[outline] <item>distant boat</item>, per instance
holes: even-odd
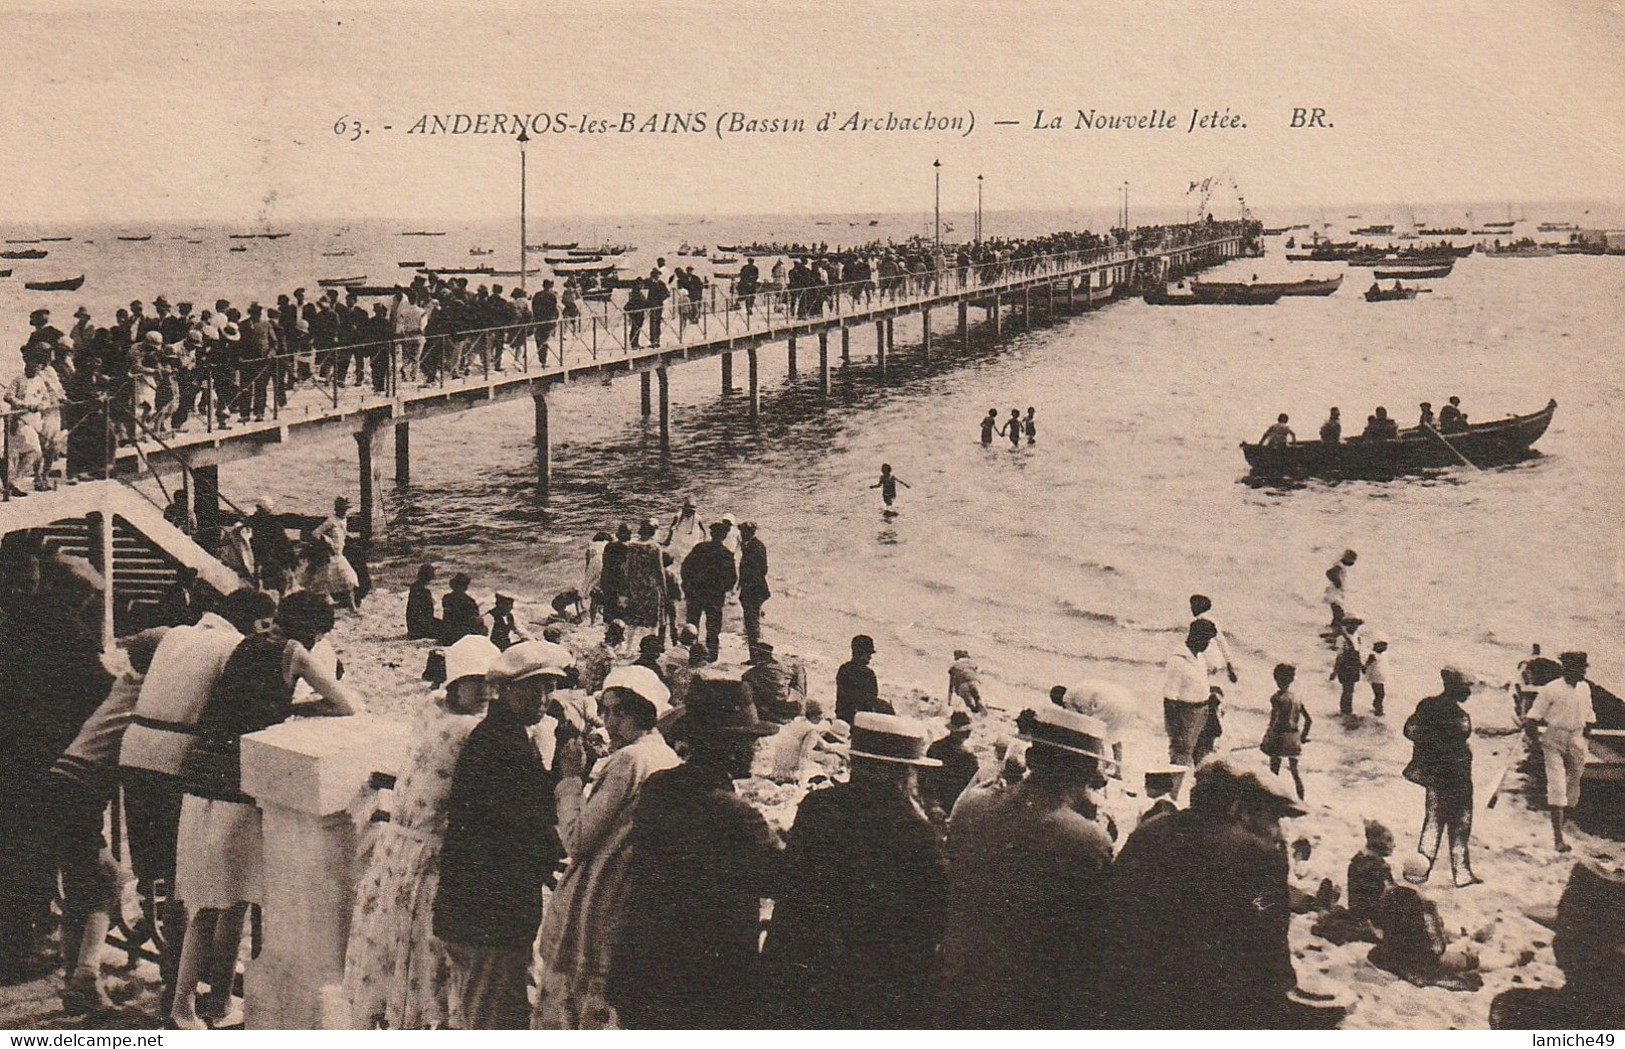
[[[1328,296],[1333,294],[1341,287],[1345,274],[1338,274],[1335,278],[1325,279],[1309,279],[1293,282],[1276,283],[1266,286],[1281,288],[1283,296]]]
[[[26,239],[7,239],[4,243],[11,244],[35,244],[43,242],[43,238],[28,238]]]
[[[869,220],[868,224],[870,227],[879,226],[879,220],[875,220],[871,219],[873,220]]]
[[[41,249],[27,249],[11,251],[0,251],[0,259],[27,260],[46,258],[48,251]]]
[[[232,252],[245,252],[249,249],[245,246],[231,246],[228,250]]]
[[[365,274],[356,276],[333,278],[322,278],[317,282],[320,287],[341,287],[365,284],[367,278]]]
[[[417,268],[425,266],[425,262],[422,260],[414,261],[398,261],[397,265],[401,268]]]
[[[399,235],[404,236],[417,236],[421,237],[442,236],[446,235],[445,231],[404,231]]]
[[[198,245],[204,243],[202,239],[191,239],[187,239],[187,243],[193,245]]]
[[[475,267],[424,267],[424,272],[436,274],[455,275],[493,275],[495,270],[491,266],[477,266]]]
[[[1193,297],[1205,304],[1244,305],[1270,305],[1275,303],[1285,294],[1281,286],[1248,282],[1216,282],[1191,280],[1190,286]]]
[[[33,291],[76,291],[84,284],[85,278],[83,274],[74,278],[57,280],[39,281],[30,281],[25,283],[25,289]]]
[[[119,235],[116,240],[128,242],[144,242],[152,240],[152,234],[146,234],[144,235]]]
[[[68,242],[72,240],[72,237],[68,236],[51,236],[38,238],[42,242]]]
[[[355,254],[353,250],[348,249],[335,250],[322,252],[322,257],[349,257]]]
[[[1515,227],[1515,221],[1497,221],[1493,222],[1487,221],[1483,223],[1484,228],[1505,230]]]
[[[0,278],[9,278],[12,274],[13,270],[9,268],[5,269],[0,269]]]
[[[479,257],[493,255],[496,249],[481,247],[471,247],[468,252],[470,256],[474,256]]]
[[[1557,250],[1556,246],[1541,245],[1525,240],[1517,243],[1500,246],[1485,246],[1484,253],[1489,256],[1500,258],[1538,258],[1556,256]]]
[[[1354,229],[1350,231],[1352,235],[1362,236],[1379,236],[1392,234],[1395,228],[1394,224],[1374,224]]]
[[[1453,263],[1444,265],[1431,267],[1410,267],[1399,269],[1374,269],[1374,279],[1382,280],[1395,279],[1441,279],[1449,276],[1453,269]]]
[[[263,238],[269,240],[281,239],[290,236],[290,232],[269,232],[258,235]]]
[[[1390,288],[1376,288],[1368,289],[1365,293],[1365,299],[1369,302],[1400,301],[1415,299],[1422,289],[1399,286]]]
[[[532,245],[527,246],[529,250],[565,250],[577,248],[580,242],[544,242],[540,246]]]
[[[1537,230],[1540,232],[1553,232],[1574,231],[1580,228],[1577,224],[1570,222],[1546,222],[1538,225]]]
[[[1423,228],[1418,231],[1420,235],[1426,237],[1437,236],[1441,237],[1450,236],[1460,236],[1467,235],[1468,231],[1465,227],[1450,227],[1446,228]]]

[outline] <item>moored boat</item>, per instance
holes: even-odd
[[[1421,289],[1399,286],[1396,282],[1396,286],[1389,288],[1372,287],[1363,294],[1367,302],[1401,301],[1415,299]]]
[[[1418,231],[1421,236],[1462,236],[1467,235],[1468,231],[1465,227],[1450,227],[1446,228],[1423,228]]]
[[[1449,276],[1453,270],[1453,263],[1444,265],[1423,267],[1419,266],[1394,269],[1387,269],[1379,268],[1374,270],[1374,277],[1379,280],[1394,279],[1441,279]]]
[[[415,230],[413,231],[401,231],[400,236],[432,237],[445,236],[445,231],[433,231]]]
[[[1190,285],[1193,296],[1201,302],[1210,304],[1249,305],[1270,305],[1276,303],[1284,294],[1281,286],[1276,284],[1263,284],[1255,282],[1216,282],[1191,280]]]
[[[398,261],[397,265],[401,268],[419,268],[425,266],[425,261],[421,260],[414,260],[410,261]]]
[[[5,269],[0,269],[0,278],[9,278],[12,274],[13,271],[10,267]]]
[[[0,258],[15,260],[35,260],[45,258],[49,252],[42,249],[27,249],[11,251],[0,251]]]
[[[1276,287],[1281,289],[1283,296],[1328,296],[1333,294],[1340,288],[1345,274],[1339,274],[1335,277],[1328,279],[1309,279],[1293,282],[1281,282],[1260,286]]]
[[[317,283],[321,287],[343,287],[364,285],[366,281],[366,274],[355,276],[319,279]]]
[[[1383,478],[1471,463],[1479,469],[1516,462],[1533,455],[1531,446],[1547,431],[1557,405],[1554,399],[1538,412],[1493,422],[1471,424],[1466,431],[1445,435],[1433,430],[1414,428],[1401,431],[1397,438],[1373,441],[1358,436],[1334,445],[1316,440],[1277,446],[1243,443],[1241,447],[1254,477],[1277,479],[1317,477],[1328,478]]]
[[[73,278],[55,280],[35,281],[25,282],[25,289],[33,291],[76,291],[84,284],[85,276],[80,275]]]
[[[1351,234],[1357,236],[1383,236],[1392,234],[1395,228],[1395,224],[1374,224],[1350,230]]]
[[[227,249],[231,252],[245,252],[248,250],[247,246],[232,246]]]

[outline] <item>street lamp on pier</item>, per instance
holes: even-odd
[[[980,173],[977,177],[977,212],[975,228],[975,238],[977,245],[981,243],[983,235],[983,177]]]
[[[530,138],[522,126],[517,140],[520,148],[521,172],[519,279],[521,292],[528,291],[526,277],[527,269],[527,204],[526,145]]]
[[[939,159],[934,161],[933,165],[935,176],[935,241],[936,249],[940,254],[941,244],[940,182],[941,164]]]

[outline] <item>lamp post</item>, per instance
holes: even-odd
[[[1122,225],[1125,230],[1129,229],[1129,205],[1128,203],[1129,183],[1125,180],[1122,186],[1123,200]]]
[[[977,178],[977,212],[975,228],[975,237],[977,245],[981,243],[983,235],[983,176],[979,174]]]
[[[522,126],[517,140],[520,148],[521,170],[520,237],[519,270],[520,288],[522,292],[527,292],[526,274],[528,269],[527,258],[527,206],[526,145],[530,138]]]
[[[940,159],[934,161],[933,165],[935,176],[935,241],[936,249],[940,254],[941,244],[940,184],[940,174],[941,166]]]

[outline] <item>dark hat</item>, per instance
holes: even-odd
[[[779,727],[760,721],[754,702],[746,692],[738,679],[716,670],[702,669],[694,672],[687,695],[683,714],[678,723],[681,732],[686,736],[703,735],[741,737],[764,737],[776,733]]]
[[[851,647],[854,652],[866,652],[872,654],[876,651],[873,639],[869,635],[860,634],[853,637],[851,641]]]
[[[467,574],[463,572],[458,572],[451,577],[449,584],[455,588],[460,587],[465,588],[471,584],[471,577]]]
[[[971,724],[971,716],[964,710],[955,710],[948,719],[947,726],[950,732],[968,732]]]
[[[30,312],[29,316],[31,320],[49,316],[51,311],[47,308],[40,307],[35,309]]]
[[[929,734],[925,724],[916,720],[887,714],[865,711],[856,713],[852,726],[849,756],[853,759],[862,759],[921,767],[941,767],[942,761],[925,756],[929,745]]]
[[[166,297],[161,295],[153,300],[153,305],[156,307],[168,307],[170,304]]]
[[[1588,667],[1588,656],[1586,652],[1580,651],[1567,651],[1559,655],[1559,661],[1565,669],[1577,669],[1583,671]]]

